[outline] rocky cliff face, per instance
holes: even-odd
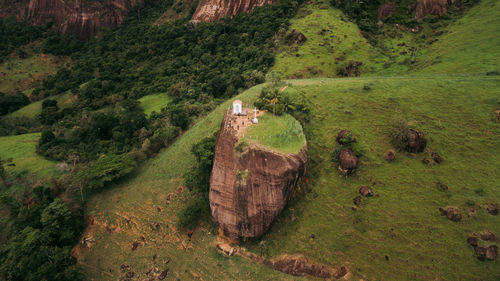
[[[209,197],[212,215],[223,231],[225,235],[234,238],[252,238],[261,236],[271,225],[291,197],[301,177],[305,174],[307,161],[307,147],[304,145],[300,152],[294,155],[287,155],[264,149],[258,146],[251,145],[242,152],[238,152],[234,149],[238,139],[232,130],[221,126],[221,130],[217,139],[213,168],[211,176]]]
[[[238,13],[245,12],[251,12],[256,6],[261,6],[275,2],[277,0],[200,0],[196,10],[192,17],[192,20],[205,22],[217,20],[228,16],[232,16]]]
[[[75,0],[71,1],[65,0],[23,0],[19,1],[13,0],[0,0],[0,17],[14,15],[20,20],[27,18],[30,23],[37,25],[43,25],[49,22],[53,22],[58,32],[65,34],[76,34],[83,38],[89,38],[94,35],[97,31],[104,27],[112,27],[122,23],[132,7],[142,0],[105,0],[101,1],[89,0]]]

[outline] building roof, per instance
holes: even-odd
[[[238,100],[234,100],[236,101],[233,101],[233,104],[237,103],[242,104],[242,101]]]

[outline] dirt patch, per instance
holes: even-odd
[[[248,252],[243,249],[237,253],[242,256],[275,270],[288,274],[296,276],[311,276],[321,278],[333,278],[338,279],[346,276],[349,272],[347,266],[342,266],[334,267],[312,262],[302,255],[295,255],[283,254],[279,257],[275,259],[267,259],[250,252]]]

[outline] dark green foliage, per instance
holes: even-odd
[[[19,92],[14,94],[10,94],[8,95],[1,92],[0,93],[0,115],[3,115],[14,111],[30,103],[30,101],[28,97],[22,93]]]
[[[188,127],[189,123],[189,117],[184,109],[180,106],[176,106],[172,108],[171,109],[169,113],[170,115],[170,121],[172,125],[179,127],[184,130]]]
[[[29,43],[43,36],[43,32],[46,31],[44,27],[30,25],[27,21],[19,22],[12,16],[4,19],[0,18],[0,63],[8,55],[18,47]]]
[[[35,132],[40,132],[40,124],[37,120],[27,117],[6,117],[0,119],[0,136],[12,135],[16,135]]]
[[[75,52],[79,51],[84,42],[78,39],[75,35],[67,36],[59,35],[52,31],[50,31],[47,36],[42,48],[43,52],[52,54],[57,55],[69,55]]]
[[[295,95],[293,96],[289,94],[280,92],[277,87],[264,87],[261,92],[258,100],[254,104],[257,108],[269,111],[276,115],[281,115],[284,113],[288,113],[290,114],[304,125],[306,123],[309,121],[309,109],[307,100],[304,95]]]
[[[84,226],[83,219],[81,215],[70,210],[65,202],[55,197],[50,188],[42,185],[36,187],[32,190],[21,195],[13,196],[6,192],[0,192],[1,203],[10,210],[10,220],[13,227],[0,230],[7,241],[0,246],[0,274],[4,280],[84,280],[81,274],[75,267],[76,261],[70,253]],[[19,182],[15,185],[29,184]]]
[[[102,188],[107,183],[112,182],[129,174],[136,169],[137,164],[130,155],[126,154],[117,155],[109,154],[100,158],[88,167],[79,171],[75,178],[80,184],[83,184],[88,191],[94,191]]]
[[[390,129],[389,136],[390,136],[391,144],[397,149],[401,151],[405,150],[408,145],[408,143],[410,135],[410,129],[406,121],[402,119],[398,119],[393,122],[393,123]]]
[[[209,212],[209,203],[208,199],[210,179],[211,169],[212,171],[216,137],[212,136],[203,139],[198,143],[192,147],[191,151],[196,158],[196,167],[185,175],[185,181],[186,185],[194,197],[178,214],[179,221],[179,225],[184,228],[193,228],[201,215]]]

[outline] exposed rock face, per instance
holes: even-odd
[[[275,2],[275,0],[230,0],[232,1],[224,0],[200,0],[196,9],[192,17],[192,20],[199,21],[208,22],[218,20],[225,17],[234,15],[238,13],[245,12],[247,13],[252,11],[256,7],[261,6]]]
[[[64,34],[76,34],[82,38],[86,39],[91,37],[99,30],[104,27],[112,27],[122,23],[128,14],[131,8],[138,3],[143,2],[140,0],[105,0],[101,1],[83,0],[68,1],[60,0],[23,0],[19,1],[11,0],[0,0],[0,17],[6,17],[14,14],[18,20],[27,18],[30,23],[36,25],[43,25],[49,22],[54,22],[57,31]]]
[[[209,196],[212,215],[223,231],[225,235],[234,238],[252,238],[261,236],[271,225],[274,220],[283,209],[292,195],[297,184],[306,171],[307,157],[307,149],[305,145],[298,154],[283,154],[252,145],[248,146],[242,153],[238,152],[234,149],[238,139],[231,129],[226,128],[222,125],[216,144],[213,168],[210,181],[210,189]]]
[[[387,2],[379,6],[377,20],[380,21],[385,19],[393,14],[396,10],[396,3],[394,2]]]
[[[447,11],[448,7],[456,1],[452,0],[417,0],[414,4],[410,5],[409,9],[414,9],[415,13],[415,19],[421,20],[427,15],[435,15],[440,16],[444,15]]]

